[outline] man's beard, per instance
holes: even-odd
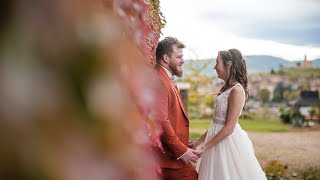
[[[173,75],[180,77],[182,77],[183,73],[183,70],[181,66],[170,64],[169,66],[171,70],[173,73]]]

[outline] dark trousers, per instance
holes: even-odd
[[[161,178],[164,180],[197,180],[198,176],[197,172],[191,164],[188,164],[182,168],[176,169],[162,168],[162,173]]]

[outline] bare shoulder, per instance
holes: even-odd
[[[229,99],[233,99],[242,100],[243,98],[243,88],[240,86],[238,85],[232,89],[229,95]]]

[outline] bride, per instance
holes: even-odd
[[[218,74],[218,78],[222,79],[225,83],[215,100],[214,111],[214,117],[208,130],[196,141],[189,145],[193,148],[197,148],[202,153],[200,162],[198,162],[199,175],[197,179],[202,180],[267,180],[265,173],[262,170],[255,156],[252,143],[247,134],[238,123],[238,119],[246,105],[249,97],[247,83],[247,73],[246,64],[240,51],[236,49],[231,49],[226,51],[220,51],[216,59],[216,64],[214,68]],[[201,148],[201,144],[205,144]]]

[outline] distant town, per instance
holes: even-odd
[[[259,112],[262,108],[266,108],[278,115],[280,106],[287,107],[293,106],[295,102],[299,99],[302,91],[310,91],[319,92],[320,88],[320,68],[313,64],[314,61],[307,60],[307,55],[305,55],[303,60],[289,64],[279,65],[275,68],[269,68],[271,70],[252,73],[248,75],[250,99],[248,106],[248,110],[251,112]],[[197,118],[206,117],[210,117],[212,113],[214,97],[219,91],[223,84],[222,80],[218,79],[215,75],[208,76],[202,72],[209,69],[212,74],[216,74],[213,68],[214,65],[212,61],[202,62],[198,63],[194,62],[187,64],[185,69],[186,75],[184,78],[179,80],[180,91],[185,95],[184,100],[189,110],[190,115]],[[311,106],[309,107],[301,107],[301,113],[307,116]],[[259,61],[256,58],[255,61]]]

